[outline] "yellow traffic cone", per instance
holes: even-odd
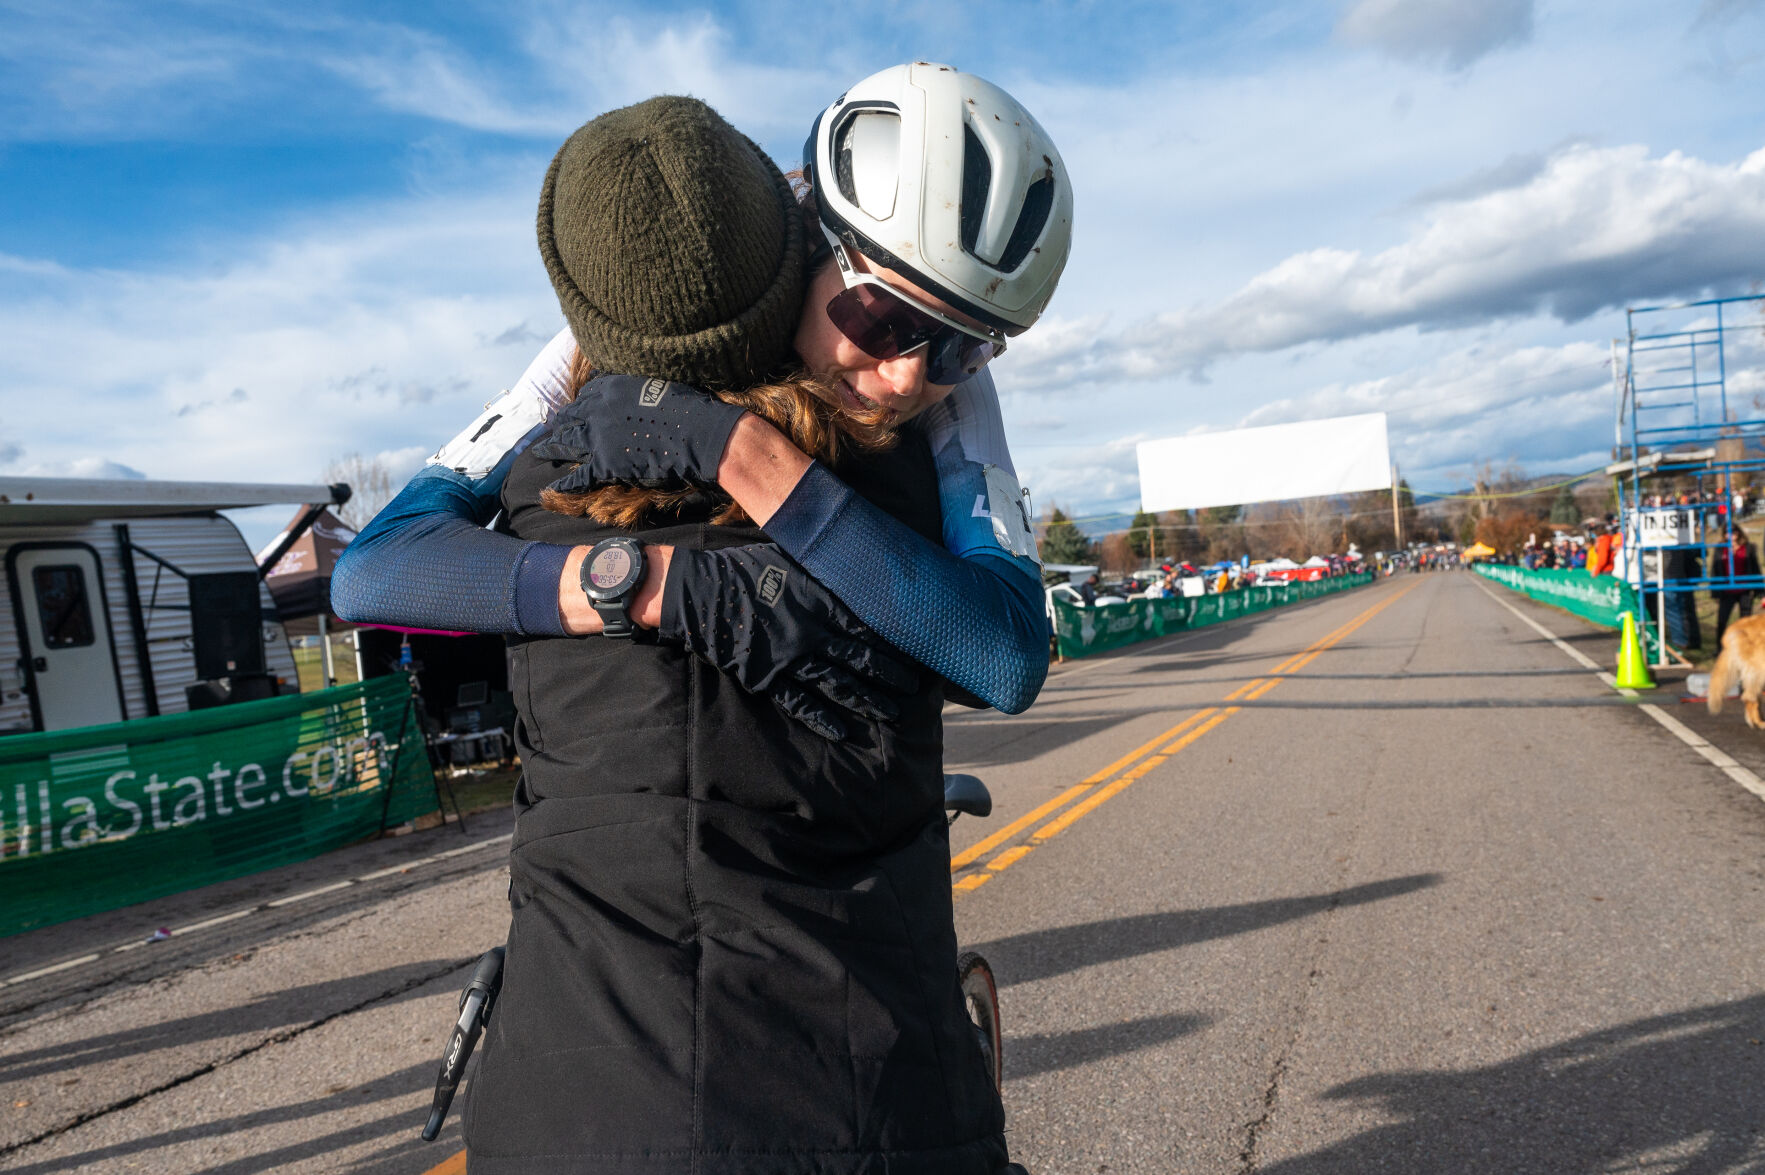
[[[1617,689],[1648,690],[1655,688],[1655,683],[1650,675],[1644,650],[1640,640],[1635,616],[1627,611],[1622,614],[1622,626],[1619,656],[1615,685]]]

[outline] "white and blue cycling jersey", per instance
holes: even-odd
[[[817,462],[765,526],[768,535],[881,636],[943,677],[1005,712],[1019,713],[1033,701],[1047,673],[1047,643],[1039,565],[1026,502],[1009,458],[996,391],[984,369],[912,422],[929,440],[938,471],[944,545],[939,548],[854,493]],[[531,635],[563,635],[556,594],[569,547],[521,540],[485,529],[499,511],[502,482],[514,458],[544,432],[551,417],[570,400],[569,368],[574,342],[566,329],[542,350],[515,386],[491,401],[475,421],[443,447],[351,544],[332,576],[333,607],[346,620],[458,631]]]

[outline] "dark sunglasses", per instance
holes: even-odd
[[[839,239],[827,233],[845,288],[826,304],[827,318],[848,340],[872,358],[887,362],[926,347],[926,382],[941,385],[959,384],[1007,349],[1004,337],[968,327],[917,301],[878,276],[856,270]]]

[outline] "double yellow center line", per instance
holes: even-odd
[[[1206,707],[1089,776],[1008,825],[952,857],[951,870],[956,875],[1004,845],[1010,845],[987,860],[981,868],[958,877],[952,884],[957,893],[973,891],[1059,834],[1242,710],[1242,706],[1222,704],[1259,699],[1358,629],[1417,585],[1413,584],[1389,595],[1303,650],[1278,663],[1266,676],[1254,679],[1228,694],[1220,705]],[[1026,838],[1019,835],[1032,829]]]

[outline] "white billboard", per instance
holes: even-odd
[[[1195,435],[1140,443],[1137,447],[1143,511],[1154,512],[1307,498],[1391,487],[1392,477],[1385,413],[1367,414]]]

